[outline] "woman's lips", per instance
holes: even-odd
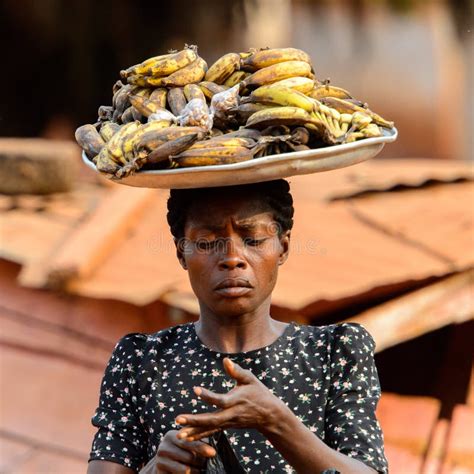
[[[252,291],[251,287],[236,286],[233,286],[229,287],[219,288],[215,290],[218,294],[224,297],[230,298],[234,298],[243,296],[247,294]]]
[[[229,278],[221,281],[214,289],[216,292],[222,296],[231,298],[238,297],[245,295],[251,291],[253,287],[247,279],[241,278]]]

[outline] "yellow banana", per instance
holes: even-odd
[[[127,78],[128,84],[136,86],[145,87],[143,88],[152,87],[159,87],[163,86],[163,80],[166,78],[160,77],[146,76],[136,75],[132,75]]]
[[[229,113],[237,118],[239,122],[246,122],[249,117],[256,112],[266,109],[274,107],[275,106],[270,104],[252,103],[244,103],[236,107],[229,109]]]
[[[289,77],[291,78],[281,80],[273,83],[271,85],[288,87],[292,89],[296,90],[306,95],[310,95],[308,93],[313,90],[314,86],[314,80],[306,77]]]
[[[366,138],[374,137],[378,137],[382,135],[382,131],[381,130],[374,122],[370,124],[361,130],[364,134]]]
[[[197,59],[196,48],[186,48],[181,51],[151,58],[136,66],[126,69],[124,76],[128,78],[135,75],[142,76],[163,77],[171,74],[186,66]]]
[[[167,94],[167,89],[163,88],[157,88],[153,90],[149,96],[149,100],[154,102],[158,104],[161,108],[165,108],[166,106]]]
[[[285,107],[276,107],[270,108],[256,112],[247,120],[246,127],[255,128],[265,128],[270,126],[283,125],[304,125],[308,123],[318,126],[322,126],[321,122],[303,109],[296,107],[287,106]]]
[[[198,133],[193,133],[184,135],[165,142],[160,145],[155,149],[147,156],[145,160],[147,164],[155,164],[165,160],[169,160],[170,156],[177,155],[183,152],[191,146],[198,139],[199,135]]]
[[[351,94],[347,90],[327,84],[322,84],[324,85],[319,85],[315,87],[311,91],[307,93],[308,96],[318,100],[322,98],[329,97],[334,97],[342,99],[352,99]]]
[[[228,77],[224,83],[224,85],[230,88],[241,82],[243,80],[250,75],[250,73],[240,70],[239,70],[233,73]]]
[[[229,137],[225,135],[220,136],[215,137],[205,140],[199,141],[190,147],[189,149],[196,149],[216,147],[229,147],[243,146],[248,148],[252,148],[257,143],[253,138],[237,137],[233,136]]]
[[[315,101],[298,91],[288,87],[275,85],[274,84],[262,86],[254,90],[249,97],[250,101],[265,104],[274,104],[284,106],[298,107],[304,109],[306,112],[311,113],[315,110]]]
[[[151,130],[149,129],[142,133],[135,144],[135,154],[136,154],[142,157],[147,155],[159,146],[169,141],[172,141],[178,138],[189,135],[196,135],[198,140],[203,140],[207,133],[206,130],[200,127],[191,127],[171,126],[164,128]]]
[[[346,133],[348,130],[352,122],[352,114],[342,113],[341,112],[339,122],[341,130],[342,133]]]
[[[77,142],[85,152],[89,158],[92,158],[99,154],[102,149],[105,145],[103,138],[99,134],[94,126],[90,124],[86,124],[76,129],[75,133],[75,137]]]
[[[120,168],[120,165],[116,163],[108,151],[107,147],[104,147],[94,160],[97,170],[107,175],[113,176]]]
[[[274,64],[258,70],[242,81],[242,90],[246,87],[253,86],[257,87],[292,77],[308,77],[311,73],[311,66],[307,62],[301,61],[288,61],[280,63]]]
[[[311,59],[307,53],[299,49],[293,48],[278,48],[274,49],[265,49],[255,52],[242,60],[242,67],[254,70],[265,68],[272,65],[284,62],[293,61],[302,61],[311,65]]]
[[[186,105],[187,101],[182,88],[176,87],[177,88],[172,88],[168,90],[167,98],[168,106],[171,111],[175,116],[179,116]]]
[[[141,63],[134,65],[120,72],[121,78],[126,78],[131,75],[146,75],[151,66],[159,61],[163,61],[168,58],[172,56],[172,53],[163,55],[152,57],[146,60]]]
[[[208,166],[213,165],[228,164],[240,162],[248,160],[252,158],[254,154],[254,150],[240,146],[229,146],[227,147],[220,147],[202,148],[193,150],[189,149],[175,156],[171,157],[173,161],[177,163],[179,167]]]
[[[152,114],[164,109],[159,103],[154,101],[150,99],[146,99],[146,98],[134,95],[130,95],[129,98],[130,102],[135,109],[139,112],[146,117],[148,117]]]
[[[99,132],[102,138],[105,142],[108,142],[116,132],[120,129],[120,125],[111,121],[107,121],[102,123],[101,127]]]
[[[185,48],[183,50],[173,54],[169,57],[165,58],[154,63],[148,70],[147,75],[155,77],[161,77],[168,76],[189,65],[198,58],[196,48]]]
[[[369,115],[375,124],[385,127],[390,128],[394,128],[394,123],[386,120],[374,112],[367,108],[360,107],[354,103],[337,98],[333,97],[328,97],[320,100],[322,103],[328,105],[328,106],[337,110],[341,113],[350,113],[359,112],[363,114]]]
[[[106,145],[110,158],[118,164],[126,164],[126,160],[123,154],[122,149],[122,140],[132,132],[136,131],[141,124],[137,121],[124,124],[117,133],[115,133]]]
[[[200,87],[196,84],[188,84],[184,86],[184,90],[183,90],[185,97],[188,102],[194,99],[199,99],[205,102],[206,104],[206,98]]]
[[[204,77],[206,73],[207,69],[207,64],[202,58],[198,57],[197,59],[187,66],[184,67],[172,74],[167,77],[160,79],[160,85],[170,87],[185,86],[186,84],[197,83],[201,81]]]
[[[222,92],[228,88],[228,87],[224,85],[219,85],[212,82],[207,81],[203,81],[198,84],[207,99],[212,99],[213,95]]]
[[[153,92],[153,88],[136,86],[130,90],[129,93],[130,94],[137,95],[145,98],[149,98],[152,92]]]
[[[214,82],[217,84],[223,84],[229,77],[233,73],[240,68],[240,58],[239,54],[235,53],[228,53],[221,57],[213,64],[209,68],[205,75],[205,81]]]

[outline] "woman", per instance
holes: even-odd
[[[160,331],[154,334],[129,334],[118,342],[106,370],[101,388],[100,403],[92,421],[98,429],[93,442],[88,473],[134,473],[154,456],[157,473],[198,472],[217,451],[206,442],[218,433],[224,433],[243,467],[250,473],[285,472],[316,473],[333,468],[343,473],[386,472],[382,435],[374,413],[380,392],[373,356],[374,342],[363,326],[349,324],[315,327],[277,321],[270,316],[271,295],[277,280],[278,268],[288,258],[293,217],[292,199],[287,181],[278,180],[250,185],[171,191],[168,203],[168,219],[181,266],[186,270],[200,307],[199,320]]]

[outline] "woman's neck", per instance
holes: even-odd
[[[271,344],[279,337],[283,334],[287,324],[276,320],[272,319],[269,313],[269,304],[265,308],[261,308],[254,313],[250,313],[234,316],[218,316],[202,308],[200,318],[195,324],[196,333],[202,343],[212,350],[225,353],[232,353],[245,352],[261,348]]]

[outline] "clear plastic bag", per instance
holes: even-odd
[[[201,127],[209,131],[213,128],[213,116],[204,100],[197,98],[190,101],[184,108],[181,113],[177,118],[178,124],[181,126],[196,126]]]
[[[220,120],[226,122],[232,116],[231,109],[238,107],[240,103],[240,97],[239,92],[240,88],[240,84],[238,84],[222,92],[216,94],[212,97],[211,102],[210,108],[211,114]]]

